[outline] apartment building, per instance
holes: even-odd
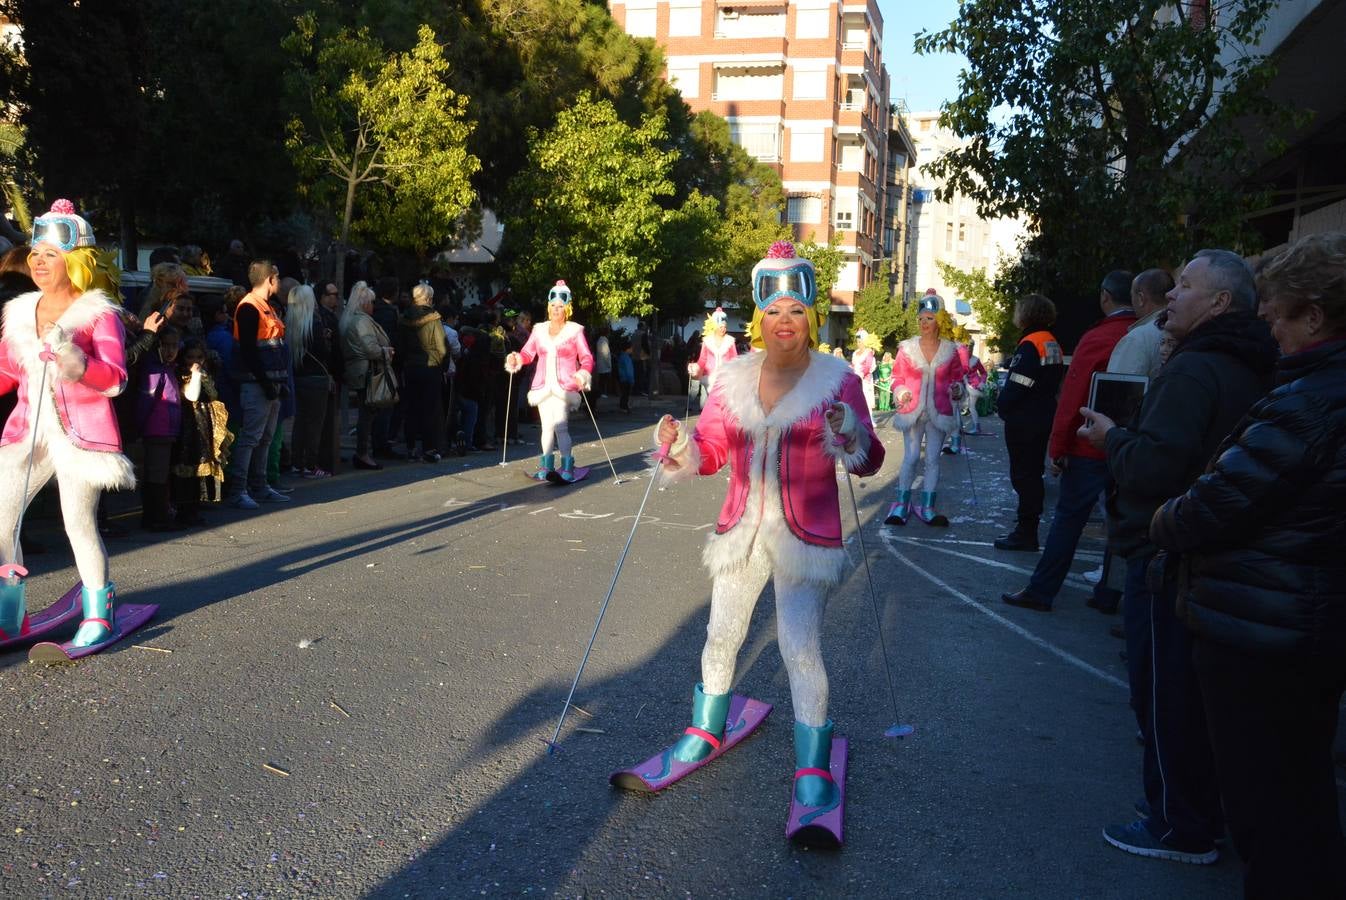
[[[888,140],[888,155],[886,182],[885,226],[883,236],[883,257],[890,261],[889,282],[889,295],[899,299],[907,298],[912,289],[908,282],[908,220],[916,155],[915,146],[902,114],[906,111],[900,100],[890,125]]]
[[[993,275],[1002,256],[1014,252],[1025,231],[1024,222],[1012,219],[987,220],[981,217],[973,200],[958,193],[946,201],[938,199],[937,192],[945,184],[928,170],[927,166],[944,154],[960,146],[961,139],[938,124],[939,113],[930,111],[907,115],[906,122],[916,153],[916,170],[911,179],[911,201],[908,214],[907,273],[906,297],[911,300],[933,287],[945,300],[954,319],[972,333],[977,353],[985,359],[986,348],[979,323],[969,304],[944,281],[938,263],[942,262],[966,271],[982,268]]]
[[[873,0],[609,0],[613,17],[630,35],[652,38],[665,50],[668,77],[694,111],[711,110],[728,120],[735,142],[780,172],[788,199],[786,216],[797,238],[826,243],[836,234],[847,259],[831,296],[834,312],[849,317],[857,293],[876,276],[883,253],[887,143],[891,120],[888,77],[882,61],[882,18]]]

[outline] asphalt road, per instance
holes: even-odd
[[[997,596],[1022,585],[1035,557],[992,550],[1012,502],[999,436],[970,438],[978,501],[973,502],[964,458],[945,457],[940,500],[954,522],[948,530],[880,525],[900,459],[900,436],[884,427],[890,458],[879,476],[855,484],[902,719],[917,729],[903,741],[882,737],[893,719],[862,565],[831,597],[824,626],[834,720],[851,741],[845,848],[837,853],[794,847],[782,837],[793,768],[788,684],[775,642],[770,590],[765,593],[741,656],[736,688],[777,707],[760,731],[730,754],[658,796],[624,794],[607,786],[607,775],[668,745],[686,724],[710,595],[698,552],[725,490],[723,477],[653,492],[580,687],[556,757],[544,752],[646,485],[642,461],[657,413],[682,410],[682,400],[599,417],[624,483],[615,484],[586,421],[573,420],[590,479],[569,489],[530,484],[531,456],[499,468],[498,457],[403,465],[298,486],[293,504],[256,513],[211,511],[212,527],[168,540],[134,533],[109,544],[121,599],[161,605],[154,623],[121,646],[71,668],[37,668],[15,653],[0,657],[3,714],[0,894],[6,897],[449,896],[474,895],[832,897],[1236,897],[1240,880],[1234,859],[1201,868],[1131,857],[1104,844],[1101,827],[1132,818],[1140,760],[1117,641],[1075,575],[1051,615],[1007,608]],[[40,609],[76,578],[53,522],[36,523],[54,552],[31,558],[30,606]],[[1092,569],[1102,547],[1096,529],[1088,535],[1074,570]]]

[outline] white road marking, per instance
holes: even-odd
[[[914,539],[889,535],[884,531],[885,538],[919,547],[923,550],[931,550],[1013,572],[1027,576],[1031,576],[1034,570],[1021,567],[975,555],[941,547],[936,544],[918,542]],[[1077,576],[1067,577],[1063,586],[1085,591],[1092,592],[1093,588]]]
[[[894,538],[881,530],[880,537],[890,554],[913,571],[947,592],[965,604],[984,614],[994,621],[1049,653],[1086,672],[1108,683],[1129,691],[1127,683],[1041,638],[1014,622],[1007,619],[928,572],[892,546]]]

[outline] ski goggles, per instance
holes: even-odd
[[[555,304],[559,304],[567,306],[571,305],[571,293],[568,288],[561,287],[561,288],[554,287],[549,291],[548,298],[548,305]]]
[[[758,309],[764,310],[772,303],[784,297],[795,299],[811,308],[816,297],[816,278],[812,264],[804,263],[784,269],[766,269],[755,273],[753,285],[754,300]]]
[[[96,242],[93,235],[86,222],[76,217],[50,214],[34,219],[31,244],[35,246],[40,243],[47,243],[57,246],[64,252],[68,253],[81,246],[94,246]]]

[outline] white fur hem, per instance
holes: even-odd
[[[51,454],[59,480],[72,481],[103,490],[130,489],[136,486],[134,469],[129,459],[120,453],[87,450],[75,446],[67,441],[58,439],[46,442],[45,451]],[[29,439],[25,439],[0,447],[0,471],[8,473],[7,477],[21,477],[29,462]]]
[[[712,578],[740,570],[746,565],[753,551],[754,541],[770,560],[773,574],[783,579],[799,582],[815,583],[831,587],[841,583],[852,566],[846,547],[824,547],[805,543],[792,534],[778,511],[774,515],[765,515],[760,527],[755,530],[743,522],[724,534],[712,534],[708,538],[701,557]]]

